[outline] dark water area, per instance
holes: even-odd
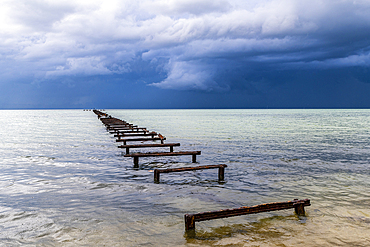
[[[226,164],[225,183],[219,183],[215,169],[161,175],[160,183],[153,183],[153,169],[192,166],[190,156],[141,158],[139,168],[134,168],[132,158],[124,157],[113,136],[109,134],[93,112],[78,110],[0,110],[0,246],[368,246],[370,239],[370,151],[370,110],[106,110],[113,116],[163,134],[169,142],[180,142],[181,146],[174,150],[200,150],[203,154],[197,157],[198,165]],[[310,198],[312,206],[306,208],[306,217],[297,217],[293,209],[200,222],[196,223],[195,234],[186,234],[184,228],[184,214],[254,205],[287,200]]]

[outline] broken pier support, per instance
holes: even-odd
[[[170,152],[173,152],[173,147],[176,146],[180,146],[180,143],[166,143],[160,144],[156,143],[153,143],[149,144],[142,144],[122,145],[117,147],[120,148],[126,148],[126,154],[129,154],[129,149],[132,148],[142,148],[159,147],[170,147]]]
[[[174,156],[191,155],[192,157],[192,162],[195,163],[196,163],[196,157],[197,155],[201,155],[201,151],[182,151],[178,152],[171,152],[153,153],[141,153],[127,154],[123,156],[126,157],[133,157],[134,159],[134,165],[137,166],[138,166],[139,162],[139,157],[151,157],[170,156]]]
[[[223,181],[224,179],[224,170],[227,165],[223,164],[219,164],[221,165],[210,165],[206,166],[188,167],[179,168],[165,169],[155,169],[154,172],[154,180],[155,182],[159,182],[160,178],[160,173],[183,172],[184,171],[202,170],[205,169],[213,169],[217,168],[219,169],[218,176],[219,181]]]
[[[297,215],[304,215],[305,213],[304,207],[311,205],[309,199],[298,200],[297,198],[292,201],[282,202],[276,202],[257,205],[249,207],[244,207],[232,209],[227,209],[216,211],[211,211],[200,213],[192,214],[188,214],[184,215],[185,221],[185,230],[190,230],[195,229],[195,222],[203,221],[222,218],[252,214],[279,210],[283,210],[287,209],[294,208]]]
[[[164,138],[156,137],[152,138],[135,138],[119,139],[121,138],[117,139],[116,138],[116,142],[123,142],[125,146],[127,142],[132,142],[136,141],[136,142],[153,141],[161,141],[162,144],[164,140],[167,140]]]

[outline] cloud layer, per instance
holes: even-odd
[[[246,83],[253,84],[257,73],[263,74],[267,71],[289,73],[293,70],[324,70],[336,68],[370,67],[370,2],[365,0],[348,1],[306,0],[261,0],[257,1],[227,0],[149,0],[133,1],[103,0],[76,1],[68,0],[61,1],[49,0],[0,0],[0,75],[3,81],[22,81],[36,82],[52,80],[59,78],[93,76],[113,76],[130,77],[134,74],[149,86],[167,89],[211,91],[225,92]],[[158,77],[151,78],[140,78],[143,65]]]

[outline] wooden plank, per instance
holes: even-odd
[[[299,215],[305,215],[304,207],[311,205],[309,199],[298,200],[297,198],[292,201],[282,202],[276,202],[257,205],[249,207],[243,207],[231,209],[227,209],[216,211],[211,211],[193,214],[188,214],[184,215],[185,221],[185,230],[191,230],[195,228],[195,222],[196,222],[229,217],[266,212],[272,211],[289,209],[294,208],[296,213]]]
[[[225,164],[221,164],[219,165],[209,165],[205,166],[189,167],[174,168],[162,169],[154,169],[159,173],[166,173],[177,172],[190,171],[197,170],[208,169],[223,168],[227,167],[227,165]]]
[[[116,142],[123,142],[125,146],[126,144],[126,142],[131,141],[129,142],[134,141],[154,141],[159,140],[163,141],[164,140],[158,137],[154,137],[156,138],[137,138],[121,139],[116,139]]]
[[[109,115],[98,110],[93,110],[93,112],[97,115],[98,115],[99,118],[103,116],[107,116]]]
[[[124,155],[124,157],[147,157],[164,156],[173,156],[190,155],[200,155],[201,153],[201,151],[180,151],[178,152],[170,152],[152,153],[136,153]]]
[[[153,147],[161,147],[176,146],[180,146],[180,143],[168,143],[158,144],[154,143],[152,144],[137,144],[127,145],[117,146],[120,148],[136,148]]]
[[[101,121],[106,124],[113,124],[126,123],[126,122],[117,118],[109,117],[103,117],[99,119],[101,120]]]
[[[125,128],[131,128],[138,127],[137,125],[129,124],[124,125],[120,124],[121,125],[114,125],[112,126],[110,125],[106,127],[108,130],[111,130]]]
[[[145,133],[149,132],[149,131],[145,129],[145,130],[132,129],[128,129],[128,130],[115,131],[111,131],[108,133],[115,134],[119,134],[134,133]]]
[[[104,123],[124,123],[126,122],[117,118],[109,117],[103,117],[99,119]]]
[[[115,121],[110,120],[108,121],[102,121],[103,124],[107,127],[113,125],[111,126],[116,125],[126,125],[126,122],[119,120],[113,120]]]
[[[118,120],[120,121],[114,121],[111,123],[109,123],[109,121],[106,123],[104,124],[108,127],[113,127],[123,125],[132,125],[132,124],[122,120]]]
[[[123,128],[138,127],[133,125],[134,124],[118,124],[116,125],[106,125],[107,130],[108,129]]]
[[[126,154],[129,154],[129,149],[132,148],[141,148],[158,147],[170,147],[170,152],[173,152],[173,147],[176,146],[180,146],[180,143],[159,143],[152,143],[148,144],[141,144],[123,145],[117,147],[120,148],[126,148]]]
[[[183,172],[186,171],[200,170],[207,169],[213,169],[218,168],[219,170],[218,177],[220,182],[224,180],[224,168],[228,166],[224,164],[219,164],[221,165],[210,165],[206,166],[188,167],[177,168],[161,169],[155,169],[154,172],[154,180],[155,182],[159,182],[160,178],[160,173]]]
[[[123,127],[108,129],[109,130],[119,132],[121,130],[146,130],[146,128],[142,127],[133,126],[131,127]]]
[[[107,127],[107,130],[123,130],[137,128],[139,127],[137,125],[127,126],[129,125],[125,126],[121,125],[122,126],[112,127],[113,128]]]
[[[119,133],[114,135],[114,137],[118,137],[119,138],[124,137],[141,136],[151,136],[153,138],[158,134],[154,132],[137,133],[137,130],[136,132],[126,133],[121,133],[123,134]]]
[[[201,151],[184,151],[180,152],[171,152],[153,153],[141,153],[127,154],[123,156],[126,157],[133,157],[134,159],[134,166],[137,167],[139,162],[139,157],[146,157],[171,156],[190,155],[192,155],[192,162],[195,163],[196,163],[196,155],[200,155],[201,153]]]
[[[141,128],[137,127],[131,127],[123,128],[124,127],[120,128],[108,130],[111,134],[112,133],[116,132],[117,133],[121,131],[133,130],[138,131],[143,130],[147,131],[146,128],[140,127]]]
[[[126,122],[118,119],[108,118],[100,118],[101,122],[105,125],[107,126],[108,125],[122,125],[126,124]]]
[[[105,121],[108,122],[104,124],[107,126],[114,127],[114,126],[125,125],[132,125],[132,124],[122,120],[114,120],[116,121],[112,121],[112,123],[108,123],[111,121]]]

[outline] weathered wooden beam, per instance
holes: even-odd
[[[127,123],[122,121],[114,120],[115,121],[110,120],[108,121],[105,120],[101,122],[103,123],[105,127],[117,125],[117,126],[120,125],[126,125]],[[101,118],[100,120],[102,120]]]
[[[257,205],[249,207],[244,207],[231,209],[227,209],[216,211],[211,211],[200,213],[192,214],[188,214],[184,215],[185,221],[185,230],[190,230],[195,229],[195,222],[203,221],[222,218],[237,216],[272,211],[289,209],[294,208],[296,213],[299,215],[305,215],[304,207],[311,205],[309,199],[298,200],[297,198],[292,201],[280,202],[276,202]]]
[[[106,125],[115,124],[124,124],[127,122],[122,120],[121,120],[117,118],[109,117],[103,117],[99,119],[101,120],[101,122]]]
[[[153,137],[155,138],[138,138],[122,139],[116,139],[116,142],[123,142],[124,144],[125,146],[127,142],[138,141],[154,141],[158,140],[162,141],[164,140],[158,137]]]
[[[173,152],[173,147],[176,146],[180,146],[180,143],[159,143],[152,143],[148,144],[144,144],[122,145],[117,147],[120,148],[126,148],[126,154],[129,154],[129,149],[132,148],[141,148],[158,147],[170,147],[170,152]]]
[[[104,117],[100,118],[101,122],[103,122],[105,124],[113,124],[126,123],[126,122],[117,118],[114,118],[110,116],[106,116],[108,117]]]
[[[105,127],[113,127],[123,125],[132,125],[132,124],[122,120],[118,120],[114,121],[104,121],[107,122],[103,124],[107,126]]]
[[[137,125],[115,125],[114,127],[106,126],[107,131],[108,130],[112,130],[124,128],[125,129],[129,128],[138,127]]]
[[[138,128],[138,127],[136,124],[135,126],[133,125],[131,126],[124,126],[111,128],[107,128],[108,131],[112,131],[123,130],[138,129],[142,129],[143,128]]]
[[[146,133],[148,132],[143,133],[139,133],[135,132],[133,133],[119,133],[114,135],[114,137],[118,137],[119,140],[121,137],[125,137],[142,136],[151,136],[153,138],[158,135],[157,134],[156,132],[152,132]]]
[[[153,153],[141,153],[127,154],[123,156],[126,157],[133,157],[134,159],[134,165],[138,167],[139,157],[150,157],[169,156],[175,156],[188,155],[192,155],[192,162],[195,163],[196,161],[196,155],[200,155],[201,153],[201,151],[184,151],[180,152],[171,152]]]
[[[108,115],[108,114],[98,111],[93,111],[98,117],[98,119],[101,119],[103,117],[107,117]]]
[[[126,125],[121,124],[119,125],[109,126],[105,127],[109,130],[112,130],[124,128],[125,130],[125,128],[129,128],[138,127],[137,125],[129,124],[124,124]]]
[[[190,171],[208,169],[214,169],[218,168],[219,169],[218,176],[219,181],[223,181],[224,179],[224,170],[227,165],[223,164],[219,164],[221,165],[210,165],[206,166],[188,167],[177,168],[163,169],[155,169],[154,172],[154,180],[155,182],[159,182],[160,178],[160,173],[183,172],[186,171]]]
[[[103,124],[107,127],[107,126],[124,125],[128,124],[127,122],[117,119],[102,118],[99,120],[101,120]]]
[[[107,127],[107,130],[108,132],[116,134],[117,133],[120,131],[125,131],[132,130],[137,131],[141,129],[136,126],[134,127],[129,127],[128,125],[128,127],[112,128],[108,129]]]
[[[111,133],[118,133],[122,131],[147,131],[147,129],[143,127],[129,127],[125,128],[121,128],[108,130],[110,134]]]
[[[110,118],[112,119],[106,119],[102,120],[106,123],[103,123],[108,126],[112,126],[112,127],[116,125],[123,125],[132,124],[130,123],[129,123],[123,120],[118,119],[114,119]]]
[[[201,153],[201,151],[180,151],[178,152],[170,152],[152,153],[136,153],[124,155],[126,157],[147,157],[164,156],[172,156],[189,155],[200,155]]]
[[[127,130],[111,131],[108,133],[113,134],[124,134],[129,133],[127,134],[134,133],[145,133],[149,132],[149,131],[145,129],[141,130],[137,129],[127,129]]]

